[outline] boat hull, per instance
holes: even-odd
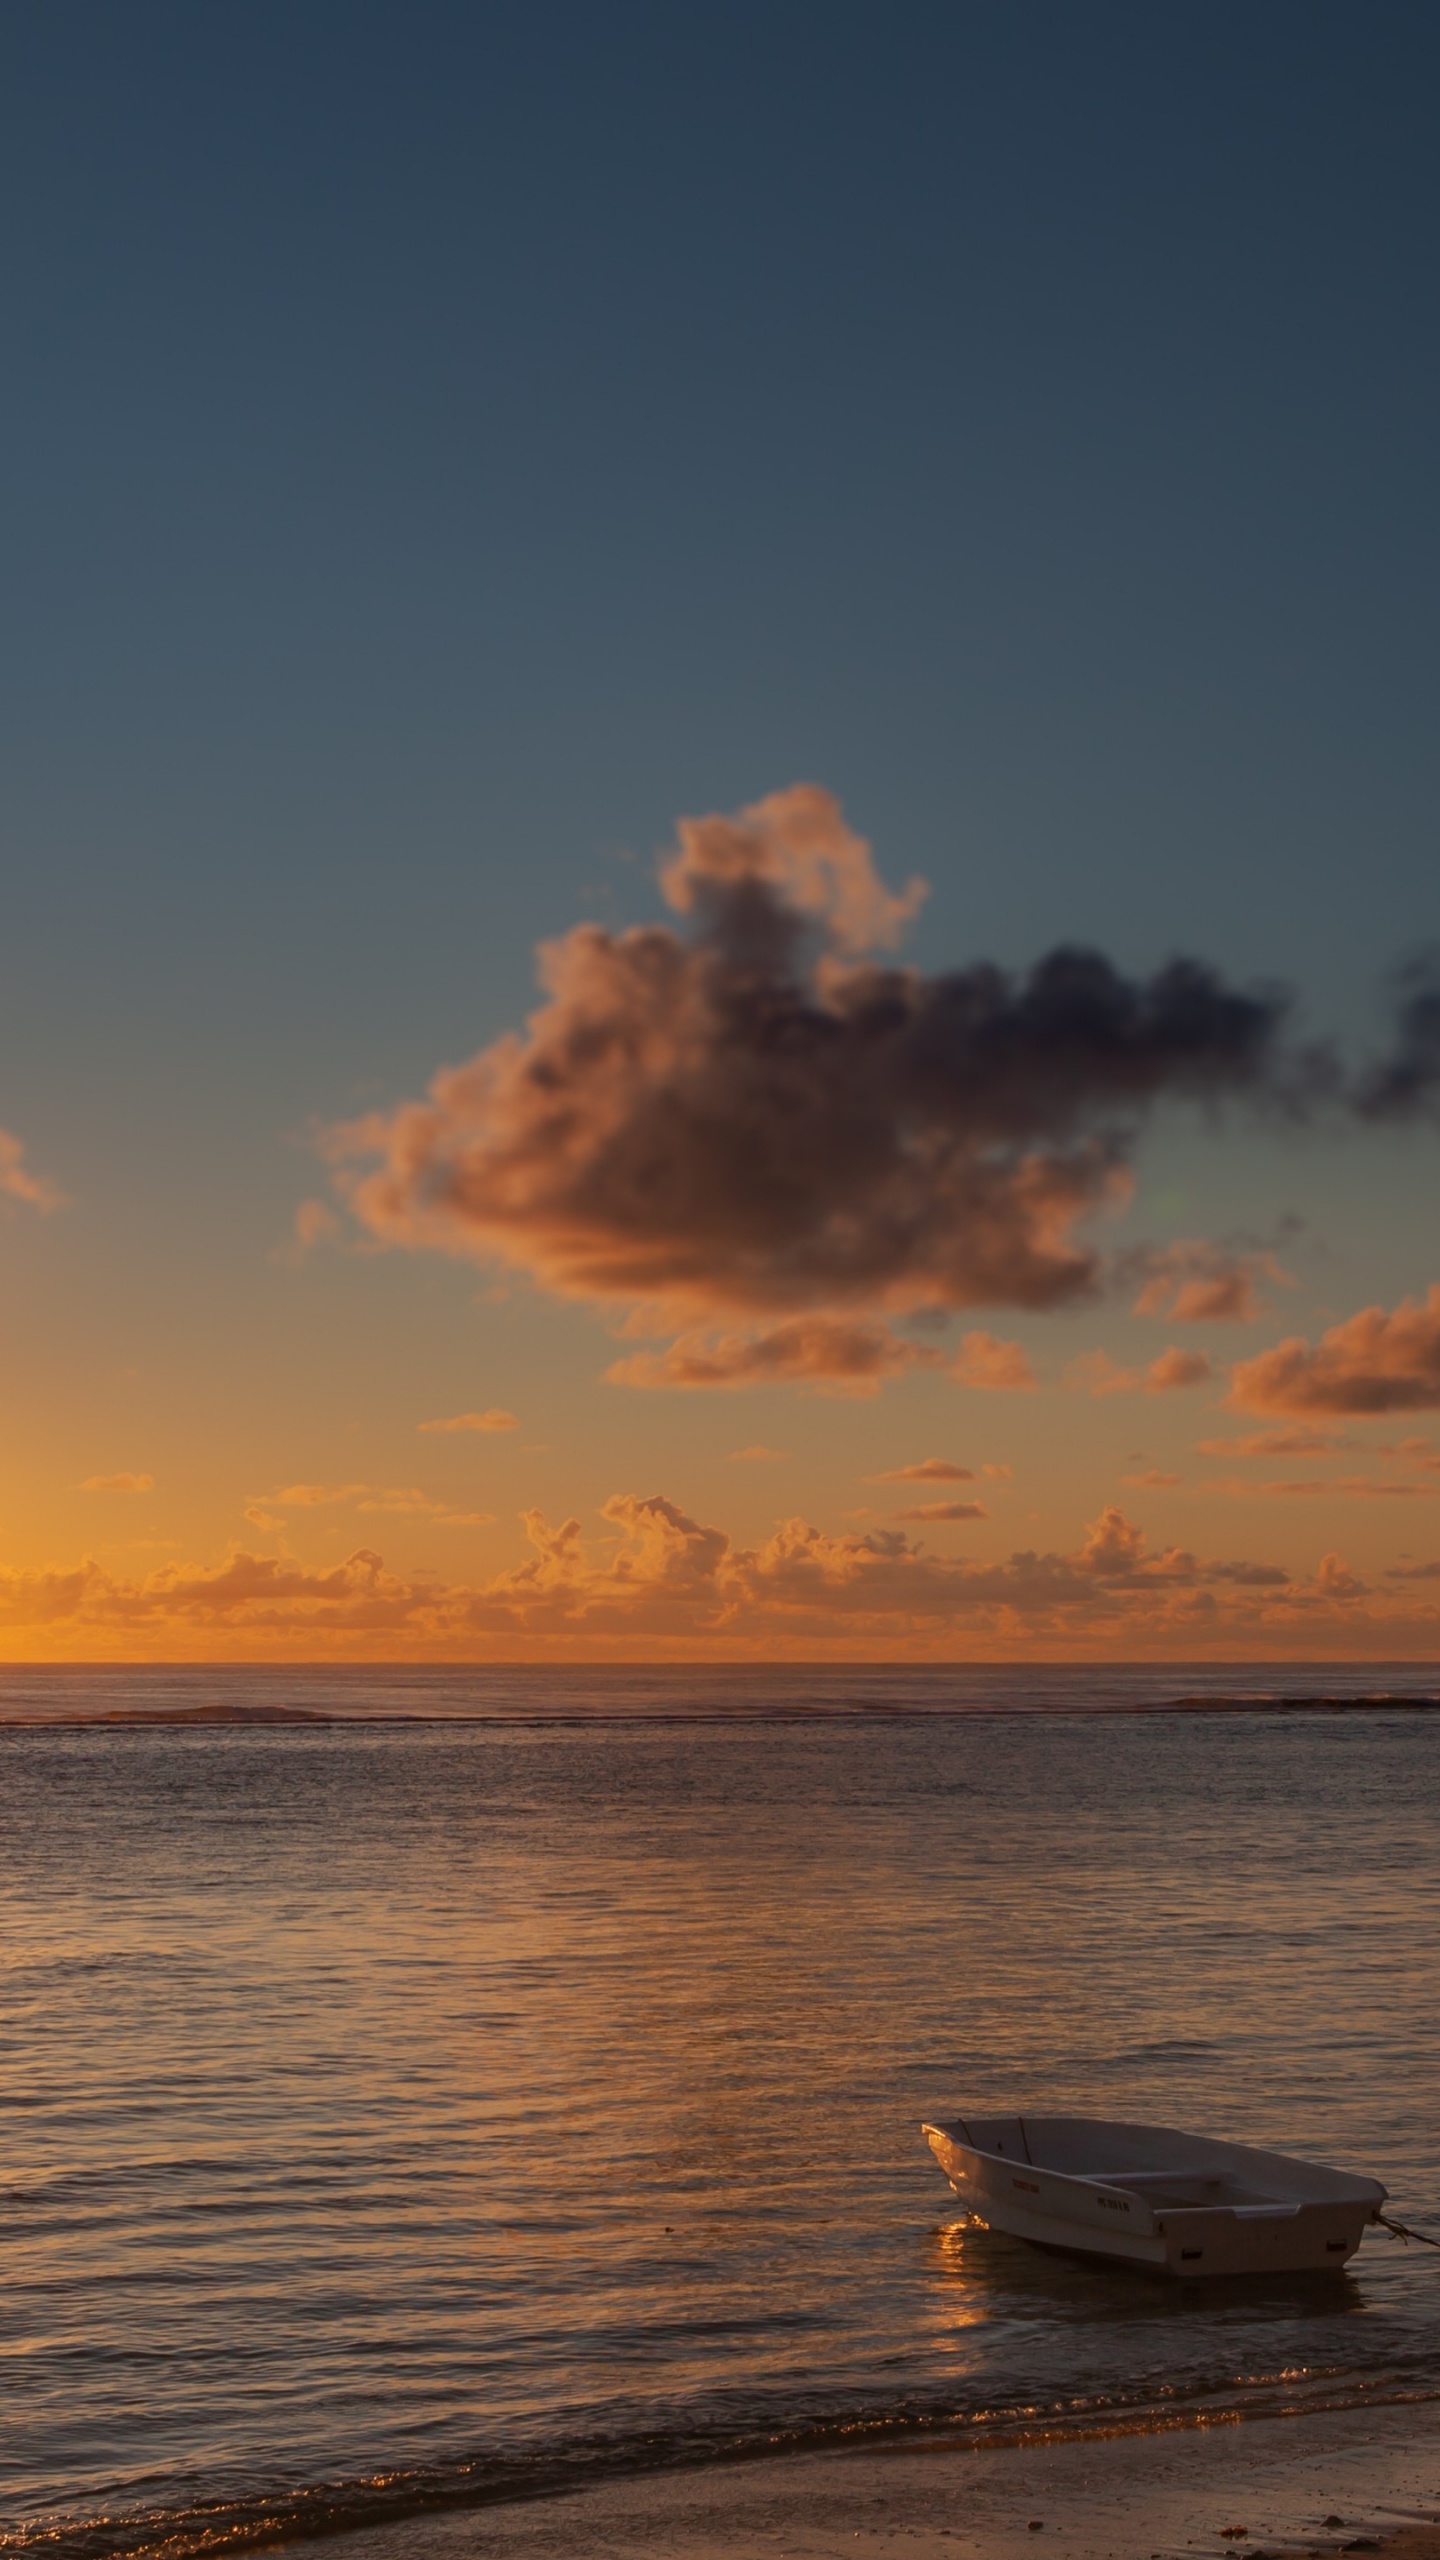
[[[1339,2271],[1350,2261],[1386,2195],[1378,2182],[1272,2154],[1154,2128],[1072,2119],[1015,2118],[978,2125],[971,2119],[923,2127],[932,2151],[965,2209],[986,2225],[1042,2247],[1182,2278]],[[1112,2171],[1083,2164],[1090,2157],[1115,2159]],[[1050,2163],[1049,2150],[1066,2161],[1062,2169]]]

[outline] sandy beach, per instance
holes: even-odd
[[[999,2448],[954,2444],[718,2466],[677,2476],[633,2478],[558,2496],[417,2518],[327,2544],[343,2560],[743,2560],[863,2560],[867,2552],[892,2551],[919,2560],[1015,2560],[1058,2542],[1069,2560],[1194,2560],[1383,2550],[1390,2560],[1440,2560],[1440,2406],[1334,2412]]]

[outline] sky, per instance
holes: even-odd
[[[0,1659],[1431,1658],[1440,1626],[1440,1049],[1436,679],[1440,33],[1422,5],[785,5],[157,5],[48,0],[0,23],[3,972],[0,1064]]]

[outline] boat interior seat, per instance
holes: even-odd
[[[1148,2171],[1126,2170],[1106,2179],[1093,2174],[1087,2181],[1135,2193],[1152,2207],[1171,2210],[1267,2206],[1280,2204],[1287,2200],[1243,2181],[1232,2174],[1175,2169]]]

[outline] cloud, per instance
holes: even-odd
[[[1222,1321],[1244,1323],[1255,1322],[1265,1309],[1249,1274],[1236,1270],[1225,1275],[1187,1281],[1174,1292],[1163,1309],[1170,1320],[1201,1323]]]
[[[987,1519],[990,1515],[983,1505],[972,1501],[942,1501],[910,1507],[895,1515],[904,1522],[921,1523],[950,1523],[972,1520]]]
[[[825,929],[837,948],[852,953],[896,946],[928,893],[927,883],[914,877],[900,895],[889,892],[875,872],[868,843],[846,827],[833,795],[815,786],[802,785],[771,795],[732,818],[718,815],[678,822],[679,850],[660,872],[663,892],[676,912],[696,915],[723,935],[730,927],[736,901],[756,901],[761,934],[768,937],[772,910],[806,916]]]
[[[1238,1408],[1266,1412],[1353,1414],[1396,1412],[1440,1408],[1440,1284],[1432,1284],[1423,1303],[1406,1299],[1392,1313],[1373,1305],[1326,1331],[1316,1347],[1297,1335],[1233,1369],[1228,1402]]]
[[[1210,1363],[1203,1355],[1186,1352],[1172,1346],[1152,1361],[1146,1371],[1144,1383],[1146,1393],[1158,1393],[1185,1390],[1207,1383],[1213,1375]]]
[[[779,1521],[766,1539],[747,1547],[662,1494],[617,1493],[603,1505],[593,1536],[574,1518],[523,1514],[527,1554],[495,1575],[473,1582],[397,1572],[368,1547],[325,1569],[239,1549],[216,1564],[167,1563],[132,1581],[94,1562],[36,1572],[0,1570],[0,1626],[22,1631],[26,1649],[193,1657],[497,1659],[554,1653],[577,1659],[736,1653],[761,1658],[792,1652],[931,1656],[1146,1655],[1165,1662],[1207,1651],[1253,1659],[1257,1651],[1312,1659],[1328,1644],[1364,1653],[1379,1637],[1431,1655],[1440,1625],[1440,1604],[1421,1597],[1432,1576],[1396,1567],[1378,1597],[1333,1553],[1308,1577],[1260,1558],[1206,1558],[1179,1546],[1154,1547],[1117,1506],[1107,1506],[1070,1551],[1019,1550],[992,1564],[931,1553],[902,1527],[855,1527],[833,1535],[798,1517]]]
[[[1403,1456],[1409,1465],[1423,1472],[1440,1473],[1440,1454],[1432,1450],[1427,1451],[1413,1446],[1406,1450],[1398,1451],[1381,1449],[1380,1455],[1388,1457]]]
[[[90,1476],[82,1481],[78,1489],[94,1492],[115,1493],[130,1495],[148,1493],[155,1489],[155,1479],[148,1473],[122,1471],[114,1474]]]
[[[1286,1431],[1263,1432],[1236,1438],[1203,1439],[1198,1445],[1200,1453],[1207,1456],[1251,1456],[1264,1457],[1328,1455],[1352,1444],[1346,1436],[1302,1428]]]
[[[476,1527],[492,1524],[494,1513],[461,1511],[413,1486],[380,1487],[361,1482],[335,1484],[298,1482],[253,1498],[245,1516],[256,1526],[271,1527],[270,1512],[347,1506],[367,1514],[419,1515],[443,1527]]]
[[[1288,1286],[1289,1278],[1269,1251],[1237,1251],[1201,1240],[1182,1240],[1161,1249],[1149,1249],[1137,1258],[1147,1274],[1132,1312],[1184,1322],[1254,1322],[1265,1310],[1256,1284],[1262,1277]]]
[[[1412,1435],[1396,1443],[1379,1444],[1379,1454],[1386,1457],[1407,1459],[1413,1464],[1426,1469],[1440,1469],[1440,1453],[1431,1442],[1418,1435]],[[1335,1445],[1349,1445],[1346,1441]]]
[[[413,1617],[426,1586],[392,1576],[374,1551],[359,1550],[339,1566],[319,1571],[237,1550],[217,1566],[165,1565],[137,1583],[118,1580],[89,1558],[70,1570],[0,1571],[0,1624],[25,1627],[73,1624],[82,1629],[109,1629],[133,1637],[138,1630],[170,1626],[297,1634],[342,1629],[359,1633],[401,1625]]]
[[[1292,1498],[1413,1499],[1440,1499],[1440,1488],[1403,1479],[1378,1479],[1354,1476],[1341,1478],[1275,1479],[1258,1483],[1244,1479],[1205,1485],[1204,1490],[1245,1499],[1260,1497]]]
[[[1095,1397],[1135,1391],[1141,1383],[1139,1371],[1118,1367],[1106,1352],[1098,1349],[1078,1356],[1068,1364],[1063,1376],[1063,1384],[1071,1390],[1087,1392]]]
[[[790,1453],[769,1447],[758,1442],[728,1453],[731,1462],[780,1462],[788,1459]]]
[[[1440,962],[1432,952],[1412,961],[1396,973],[1394,984],[1397,1000],[1395,1043],[1391,1053],[1360,1079],[1355,1101],[1362,1116],[1382,1121],[1434,1115],[1440,1090]]]
[[[1143,1472],[1124,1475],[1121,1480],[1126,1486],[1139,1489],[1171,1489],[1181,1484],[1182,1478],[1175,1473],[1152,1468]]]
[[[1144,1117],[1161,1100],[1272,1096],[1286,1087],[1277,996],[1234,991],[1201,964],[1177,960],[1146,981],[1127,978],[1096,952],[1060,948],[1018,980],[985,963],[935,977],[856,955],[895,939],[922,892],[891,893],[828,792],[799,785],[729,817],[686,820],[661,887],[689,932],[662,923],[618,933],[582,924],[540,954],[546,1000],[525,1027],[436,1076],[426,1098],[332,1131],[328,1149],[357,1220],[380,1240],[511,1264],[563,1296],[644,1306],[685,1335],[729,1321],[998,1306],[1044,1309],[1093,1295],[1102,1266],[1078,1225],[1127,1194],[1129,1153]],[[632,1384],[732,1383],[684,1352],[628,1373]],[[795,1374],[757,1361],[746,1376]]]
[[[959,1384],[970,1388],[991,1391],[1028,1391],[1037,1388],[1039,1382],[1019,1343],[1000,1339],[986,1331],[969,1331],[963,1336],[960,1351],[949,1372]]]
[[[321,1200],[309,1197],[297,1205],[293,1214],[291,1236],[285,1244],[276,1248],[271,1257],[272,1261],[295,1264],[304,1261],[317,1246],[338,1236],[341,1231],[341,1223],[334,1210]]]
[[[828,1383],[852,1393],[872,1394],[883,1380],[916,1366],[935,1367],[943,1364],[943,1353],[892,1334],[886,1327],[836,1316],[819,1315],[795,1319],[761,1334],[712,1336],[687,1332],[662,1352],[636,1353],[614,1363],[604,1372],[608,1382],[639,1388],[737,1388],[776,1383]]]
[[[1184,1390],[1207,1382],[1213,1374],[1207,1358],[1171,1347],[1151,1361],[1145,1371],[1118,1367],[1102,1349],[1079,1355],[1066,1369],[1063,1382],[1069,1389],[1085,1391],[1096,1397],[1139,1391],[1152,1394]]]
[[[417,1426],[419,1431],[432,1434],[489,1433],[507,1432],[518,1428],[518,1417],[499,1407],[425,1421]]]
[[[32,1171],[25,1162],[26,1151],[23,1142],[7,1130],[0,1128],[0,1197],[21,1203],[45,1216],[65,1204],[65,1195],[53,1181]]]
[[[1108,1506],[1091,1526],[1076,1562],[1077,1568],[1112,1586],[1151,1586],[1164,1583],[1181,1588],[1210,1583],[1229,1583],[1252,1588],[1278,1588],[1286,1585],[1290,1578],[1280,1567],[1246,1560],[1200,1562],[1191,1551],[1173,1547],[1151,1555],[1144,1533],[1115,1506]]]
[[[883,1472],[868,1480],[876,1483],[913,1482],[921,1483],[974,1481],[975,1471],[939,1457],[933,1457],[917,1463]]]

